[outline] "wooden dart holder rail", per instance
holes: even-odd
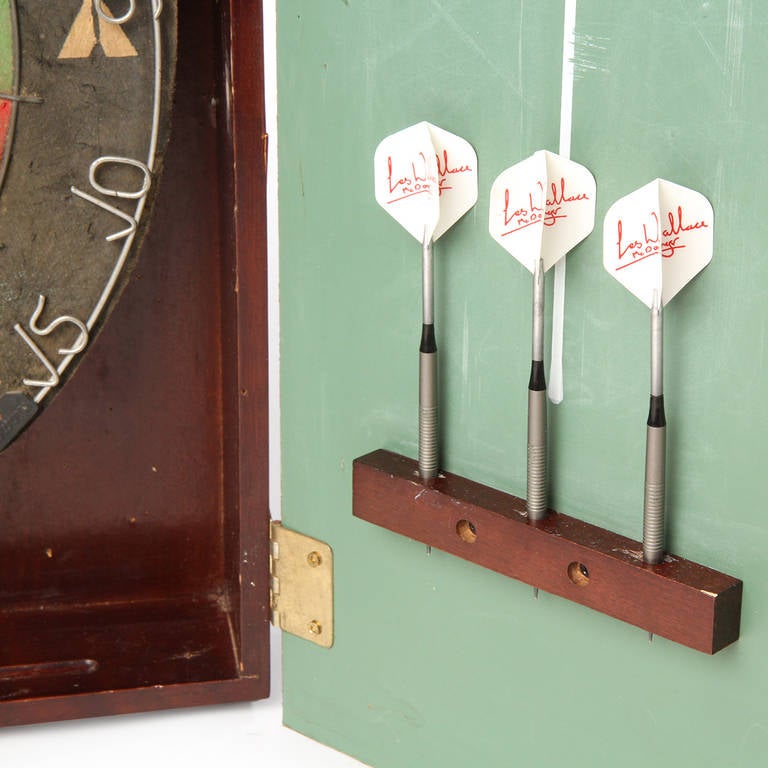
[[[524,500],[453,474],[442,473],[428,485],[420,480],[416,461],[385,450],[377,450],[354,461],[353,486],[353,510],[356,517],[588,607],[710,655],[739,639],[742,581],[674,555],[667,555],[661,565],[644,564],[641,543],[552,510],[539,523],[528,522]]]

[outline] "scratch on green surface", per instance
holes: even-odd
[[[8,92],[13,84],[13,31],[11,22],[10,7],[11,0],[0,0],[0,90]]]

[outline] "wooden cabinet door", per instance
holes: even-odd
[[[469,139],[479,154],[480,198],[475,209],[435,245],[444,469],[521,496],[525,493],[525,428],[530,329],[530,284],[526,274],[488,235],[488,191],[500,171],[541,148],[558,151],[565,3],[352,0],[324,4],[282,0],[278,6],[282,344],[283,518],[286,524],[331,542],[336,554],[336,642],[331,652],[285,638],[285,717],[287,724],[379,768],[527,765],[760,765],[768,747],[766,583],[768,578],[762,438],[768,432],[765,286],[768,282],[761,186],[768,170],[765,142],[768,108],[764,94],[766,6],[753,0],[726,3],[577,0],[571,157],[592,170],[598,185],[597,231],[568,256],[564,404],[551,408],[552,507],[634,538],[641,538],[649,344],[648,311],[603,270],[601,227],[610,203],[658,176],[694,188],[708,197],[716,212],[714,261],[667,307],[665,373],[669,443],[669,549],[745,581],[741,640],[710,658],[594,612],[543,593],[535,600],[529,587],[352,518],[352,465],[354,458],[380,447],[416,456],[420,265],[418,245],[374,202],[372,158],[380,139],[424,119]]]

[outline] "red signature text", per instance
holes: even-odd
[[[565,180],[562,176],[559,181],[551,183],[545,196],[544,187],[541,182],[537,182],[538,192],[535,197],[537,201],[545,200],[543,206],[534,203],[534,193],[528,193],[528,204],[515,208],[510,205],[510,189],[505,190],[503,215],[505,228],[513,225],[500,235],[503,237],[542,221],[544,226],[551,227],[569,216],[564,210],[566,204],[590,199],[587,193],[568,194]]]
[[[646,221],[642,226],[642,236],[632,240],[625,237],[623,222],[620,218],[617,224],[617,253],[619,264],[616,271],[626,268],[660,252],[663,258],[671,258],[680,250],[687,246],[682,241],[684,233],[708,227],[707,223],[703,221],[697,221],[693,223],[686,223],[682,206],[678,206],[675,212],[668,212],[667,217],[668,226],[661,227],[658,216],[654,211],[650,212]]]
[[[667,218],[669,226],[662,230],[663,241],[662,242],[662,257],[667,258],[672,257],[677,250],[686,246],[680,243],[682,233],[709,227],[704,221],[700,221],[690,224],[684,223],[682,206],[678,206],[676,212],[668,212]]]
[[[391,156],[387,157],[389,193],[391,197],[389,204],[420,194],[433,192],[436,188],[439,195],[454,188],[450,183],[456,175],[471,172],[472,168],[468,165],[462,165],[452,164],[447,150],[443,150],[442,154],[436,154],[437,168],[437,175],[431,174],[428,166],[427,157],[421,152],[416,159],[404,166],[405,172],[401,167],[396,173],[393,168],[393,160]]]
[[[430,176],[426,156],[420,152],[416,159],[412,161],[405,167],[405,172],[402,167],[395,173],[391,156],[387,156],[388,178],[388,188],[390,196],[389,204],[420,194],[432,192],[438,184],[437,180],[434,175]]]
[[[440,194],[447,190],[454,189],[450,185],[451,177],[460,174],[471,172],[472,168],[467,165],[463,165],[451,166],[448,151],[444,149],[442,155],[436,155],[439,183],[439,190]]]

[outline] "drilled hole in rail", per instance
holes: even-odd
[[[459,537],[466,543],[475,543],[477,539],[477,533],[474,524],[468,520],[460,520],[456,526],[456,531]]]
[[[577,562],[571,562],[568,566],[567,570],[568,576],[572,583],[578,586],[583,587],[587,586],[590,580],[589,572],[587,568],[584,564]]]

